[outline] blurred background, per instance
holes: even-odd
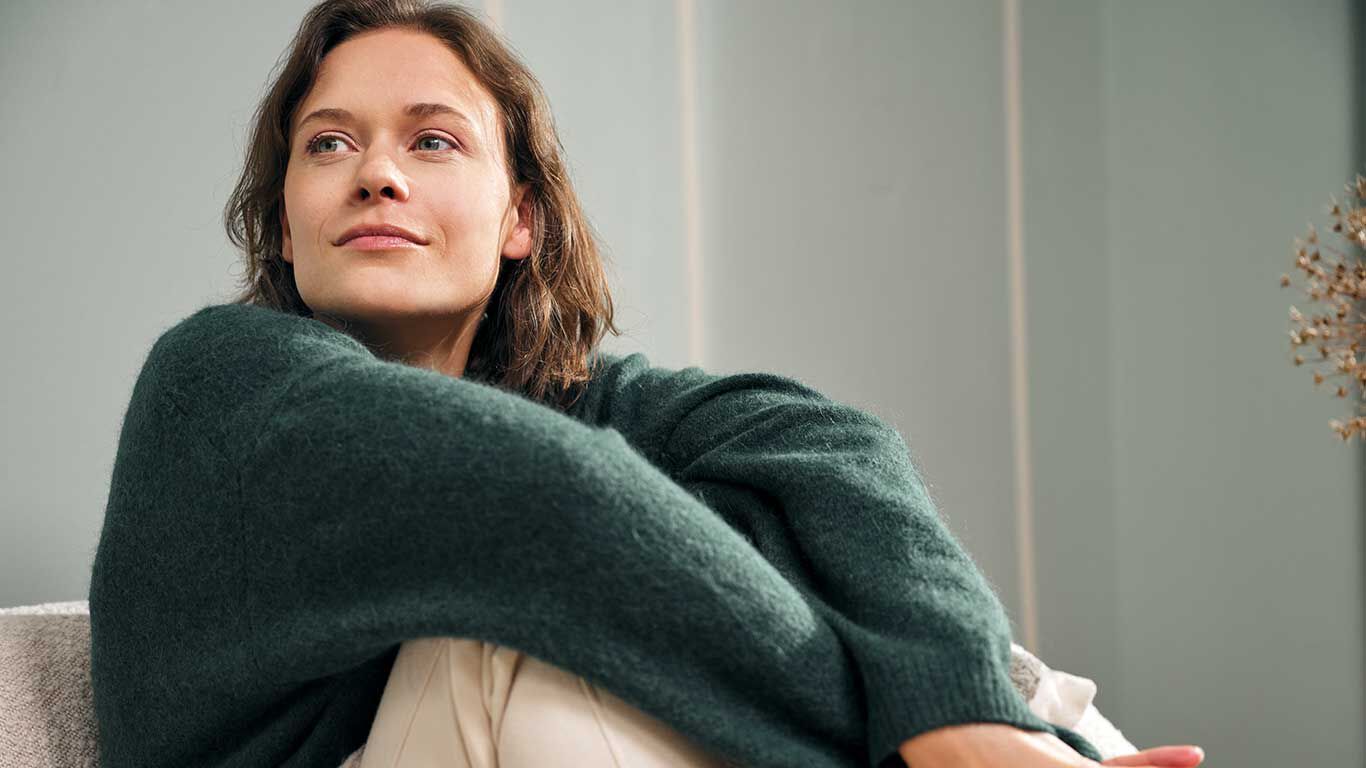
[[[1098,682],[1097,706],[1137,745],[1199,743],[1210,766],[1364,765],[1363,454],[1327,427],[1351,410],[1290,363],[1287,308],[1306,299],[1277,285],[1310,221],[1326,232],[1328,201],[1366,165],[1365,3],[1346,0],[932,0],[837,2],[782,0],[471,0],[528,61],[548,91],[580,195],[606,246],[624,336],[607,341],[609,350],[646,352],[656,365],[781,372],[885,418],[902,430],[943,517],[999,592],[1019,641],[1051,666]],[[250,114],[309,2],[7,1],[0,5],[0,219],[4,232],[0,296],[6,368],[0,430],[0,607],[85,599],[121,422],[139,368],[155,337],[198,307],[227,300],[241,271],[221,229],[222,209],[240,166]]]

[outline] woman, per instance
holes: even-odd
[[[227,209],[229,236],[247,255],[246,291],[232,304],[206,307],[169,330],[152,346],[125,419],[91,585],[92,667],[103,766],[292,765],[331,768],[363,744],[361,766],[745,765],[1084,766],[1100,755],[1082,737],[1034,717],[1008,681],[1009,627],[996,596],[936,515],[896,430],[791,379],[761,373],[722,377],[594,353],[612,319],[596,244],[563,169],[549,111],[534,78],[469,11],[413,1],[328,0],[311,9],[258,113],[244,174]],[[1109,765],[1197,765],[1201,757],[1156,749]]]

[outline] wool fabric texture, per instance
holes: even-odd
[[[318,320],[251,305],[206,305],[163,332],[148,352],[123,420],[90,587],[91,671],[102,768],[262,767],[333,768],[364,743],[400,642],[426,636],[470,637],[509,646],[583,676],[740,766],[902,767],[897,747],[917,734],[946,725],[990,721],[1055,734],[1088,758],[1101,759],[1083,736],[1035,717],[1009,677],[1012,638],[1004,608],[975,563],[940,519],[901,435],[884,421],[789,378],[770,373],[717,374],[652,366],[644,355],[594,354],[595,373],[580,399],[565,412],[482,380],[460,378],[379,358],[356,339]]]

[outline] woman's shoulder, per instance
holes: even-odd
[[[154,350],[172,349],[177,350],[185,349],[202,352],[208,349],[232,346],[271,352],[270,347],[261,348],[261,342],[294,338],[315,340],[360,351],[368,351],[361,343],[352,337],[314,318],[297,315],[260,305],[233,303],[214,303],[204,305],[174,323],[162,333],[153,346]]]
[[[168,326],[153,343],[145,367],[151,372],[205,376],[217,372],[232,375],[254,370],[267,372],[280,367],[338,354],[358,354],[373,358],[368,349],[356,339],[318,320],[258,305],[230,303],[216,303],[202,306]]]
[[[643,352],[616,353],[601,351],[594,356],[593,372],[579,414],[588,422],[621,428],[647,421],[675,421],[707,402],[715,412],[732,411],[738,414],[781,403],[812,402],[827,404],[832,402],[818,391],[795,377],[764,371],[719,372],[694,364],[679,366],[657,365]]]
[[[183,411],[234,411],[253,394],[271,387],[286,386],[298,371],[319,369],[346,360],[361,368],[376,359],[361,342],[317,320],[257,305],[225,303],[204,305],[170,324],[152,343],[134,385],[133,400],[171,400]]]

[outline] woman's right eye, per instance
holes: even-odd
[[[324,134],[317,137],[312,140],[304,147],[307,154],[325,154],[329,152],[323,152],[318,149],[318,145],[327,141],[340,141],[339,137]]]

